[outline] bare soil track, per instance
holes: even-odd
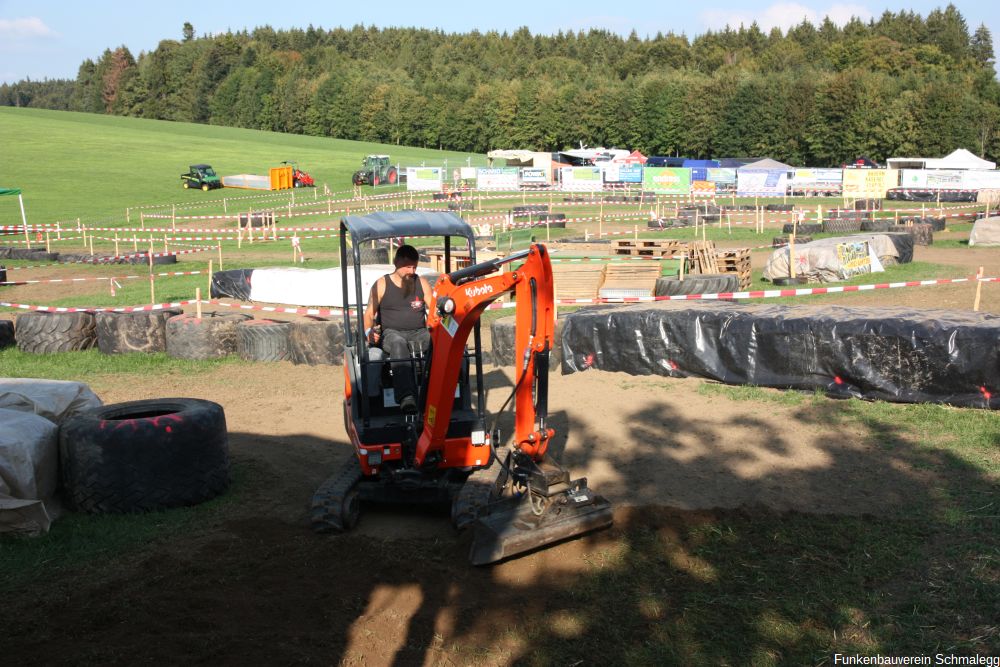
[[[670,539],[688,527],[739,511],[786,512],[863,516],[901,516],[940,483],[937,474],[895,449],[880,447],[858,426],[838,422],[836,401],[772,402],[736,401],[702,388],[703,382],[595,372],[553,377],[550,388],[556,456],[617,506],[615,528],[488,568],[472,568],[466,564],[467,538],[453,533],[446,512],[367,508],[356,532],[340,536],[312,534],[306,511],[313,491],[351,451],[342,421],[343,380],[341,368],[278,363],[225,367],[196,379],[173,374],[145,384],[108,375],[91,385],[105,402],[174,396],[206,397],[225,406],[236,473],[235,498],[193,531],[156,542],[106,563],[90,563],[9,592],[0,608],[0,650],[8,664],[507,664],[531,661],[532,638],[504,630],[536,617],[556,637],[573,643],[585,626],[560,591],[596,570],[620,548],[622,535],[641,526]],[[895,289],[836,301],[971,309],[974,286]],[[982,264],[990,275],[1000,271],[1000,250],[917,248],[917,260],[955,264],[956,275],[971,275]],[[511,388],[509,370],[488,367],[489,405],[496,411]],[[983,289],[983,310],[1000,313],[1000,284]],[[676,568],[695,570],[699,565],[679,547],[670,556]],[[41,299],[41,285],[19,288],[18,301]],[[584,664],[606,664],[597,654]]]

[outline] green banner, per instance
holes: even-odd
[[[687,168],[655,167],[645,167],[643,173],[643,189],[660,194],[689,194],[691,185],[691,170]]]

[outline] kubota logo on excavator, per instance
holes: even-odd
[[[472,298],[479,296],[490,294],[494,291],[492,285],[485,285],[481,286],[471,287],[465,289],[465,293],[467,297]]]

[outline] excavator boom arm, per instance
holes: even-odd
[[[553,342],[555,314],[551,265],[546,246],[534,243],[528,250],[503,259],[479,264],[440,276],[434,288],[428,323],[431,335],[432,351],[422,431],[416,446],[415,461],[419,467],[430,451],[443,445],[451,416],[453,397],[461,371],[467,338],[484,310],[503,295],[513,293],[516,301],[515,354],[515,445],[534,460],[541,461],[554,432],[546,426],[548,361]],[[497,274],[502,265],[524,257],[525,262],[515,270]]]

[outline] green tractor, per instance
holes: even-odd
[[[181,175],[183,189],[195,188],[199,188],[204,191],[223,187],[223,183],[212,167],[206,164],[197,164],[189,166],[189,172]]]
[[[362,160],[362,168],[354,173],[353,178],[354,186],[371,185],[375,186],[387,184],[394,185],[401,181],[399,173],[396,167],[390,164],[388,155],[369,155]]]

